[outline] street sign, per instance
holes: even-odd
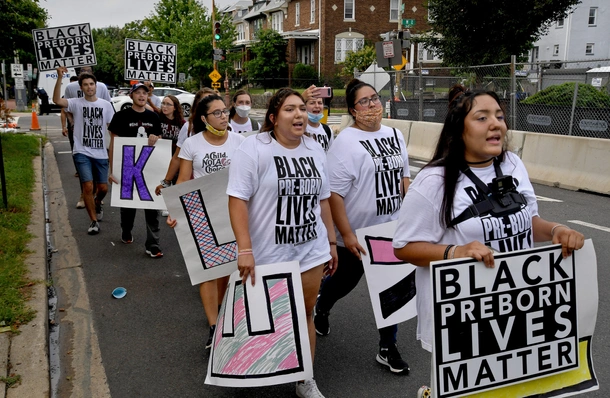
[[[11,77],[16,78],[23,78],[24,76],[23,69],[23,65],[21,64],[11,64]]]
[[[224,61],[226,59],[224,55],[222,55],[214,54],[213,56],[213,60],[216,61]]]
[[[213,82],[211,85],[211,87],[215,89],[219,89],[221,87],[221,83],[219,82]]]
[[[394,56],[394,51],[393,42],[391,41],[385,41],[382,43],[383,53],[383,57],[386,58],[393,58]]]
[[[224,51],[223,49],[215,49],[214,48],[213,53],[217,55],[221,55],[225,52]]]
[[[402,26],[407,28],[411,28],[411,27],[415,26],[416,21],[414,20],[416,19],[402,19]]]
[[[24,83],[24,79],[22,78],[15,78],[15,88],[18,89],[24,89],[25,87]]]
[[[390,41],[376,42],[375,45],[376,54],[376,58],[377,62],[380,67],[389,67],[393,65],[400,65],[402,62],[402,57],[401,40],[392,40]]]
[[[407,64],[407,60],[405,56],[402,56],[402,63],[399,65],[393,65],[393,68],[398,71],[399,70],[403,69],[406,65]]]
[[[222,75],[215,69],[209,75],[210,79],[214,82],[217,82],[220,78],[221,80]]]
[[[178,79],[180,83],[184,83],[186,79],[185,73],[179,73],[178,78]]]

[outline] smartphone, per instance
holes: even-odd
[[[318,97],[321,98],[330,98],[332,95],[332,88],[330,87],[319,87],[317,88],[318,92]]]

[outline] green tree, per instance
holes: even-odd
[[[262,29],[256,33],[256,40],[251,49],[254,58],[246,63],[246,72],[248,77],[252,79],[278,78],[287,75],[286,49],[287,43],[278,32],[271,29]]]
[[[527,104],[535,104],[556,105],[568,107],[572,105],[576,82],[567,82],[562,84],[549,87],[520,102]],[[578,83],[578,95],[576,103],[576,107],[595,108],[610,108],[610,95],[603,91],[601,91],[589,84]]]
[[[108,84],[117,85],[121,85],[124,80],[124,52],[125,30],[114,26],[103,28],[93,29],[92,34],[95,45],[96,52],[97,64],[94,69],[97,79]]]
[[[343,67],[340,72],[340,75],[347,78],[353,78],[354,68],[358,69],[361,72],[365,70],[375,61],[376,57],[376,51],[374,46],[370,45],[366,45],[355,52],[350,52],[346,55],[345,59],[346,60],[342,63]]]
[[[0,37],[2,41],[0,48],[0,59],[13,59],[16,50],[21,59],[21,62],[31,62],[35,60],[35,56],[32,35],[32,30],[44,27],[48,18],[47,12],[39,6],[38,0],[0,0]]]
[[[442,58],[445,65],[454,66],[480,65],[510,62],[511,55],[520,56],[527,53],[537,39],[547,31],[550,23],[566,16],[571,7],[578,4],[581,0],[517,0],[507,1],[485,0],[474,1],[452,0],[429,0],[429,6],[431,30],[420,39],[428,49],[432,49]]]

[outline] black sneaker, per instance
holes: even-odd
[[[101,221],[103,217],[103,207],[101,203],[100,204],[96,204],[95,207],[97,221]]]
[[[211,327],[210,325],[209,336],[207,340],[205,348],[207,349],[211,347],[213,343],[215,330],[216,329],[216,325],[212,325]]]
[[[97,221],[92,221],[88,229],[88,233],[89,235],[93,235],[98,234],[100,229]]]
[[[314,324],[316,333],[321,336],[325,336],[330,333],[329,316],[329,312],[319,312],[315,308],[314,317]]]
[[[401,356],[395,344],[387,348],[380,347],[378,355],[376,356],[376,360],[383,365],[388,366],[392,373],[409,374],[410,369],[407,363],[401,357]]]
[[[163,254],[160,248],[156,247],[154,247],[149,250],[147,248],[146,253],[152,258],[158,258],[163,257]]]
[[[133,241],[133,237],[131,232],[127,232],[123,231],[122,234],[121,241],[125,244],[131,244]]]

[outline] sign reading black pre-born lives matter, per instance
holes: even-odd
[[[97,64],[93,41],[90,27],[88,23],[82,24],[42,29],[35,29],[32,31],[39,71],[53,70],[61,66],[65,66],[69,68],[84,66],[89,66]]]
[[[155,42],[130,39],[125,40],[125,80],[150,80],[155,82],[172,83],[177,83],[177,68],[176,64],[177,54],[177,44]]]
[[[584,248],[563,260],[560,244],[556,245],[495,255],[495,268],[488,268],[470,258],[432,263],[431,277],[434,320],[434,334],[432,362],[433,388],[436,397],[487,396],[568,396],[598,389],[598,383],[592,366],[591,341],[597,314],[597,286],[595,253],[591,241],[587,240]]]

